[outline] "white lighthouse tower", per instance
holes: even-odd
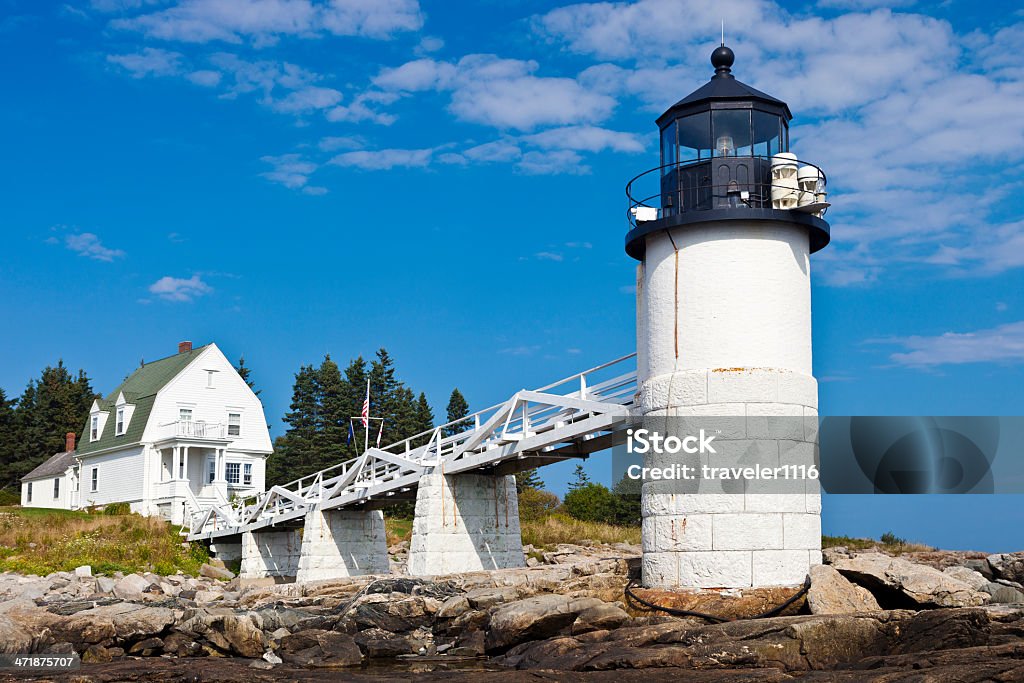
[[[638,410],[647,420],[664,418],[665,429],[684,429],[676,418],[700,418],[716,425],[715,453],[700,454],[700,463],[735,462],[782,466],[813,463],[816,448],[817,385],[812,373],[810,279],[810,255],[829,243],[823,172],[789,154],[789,108],[785,103],[736,80],[731,73],[734,53],[722,44],[710,57],[716,73],[709,82],[667,110],[657,121],[661,132],[661,166],[633,180],[627,190],[631,203],[631,229],[626,238],[626,252],[637,260]],[[697,490],[682,490],[667,482],[647,482],[643,488],[643,584],[648,587],[740,587],[802,584],[811,565],[820,563],[820,496],[812,480],[773,489],[769,482],[702,482]],[[646,181],[651,191],[637,191]]]

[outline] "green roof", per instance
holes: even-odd
[[[203,346],[188,351],[142,365],[132,373],[104,399],[98,399],[100,409],[110,413],[100,439],[93,441],[89,441],[91,415],[87,420],[77,451],[79,456],[110,448],[136,444],[140,442],[155,401],[156,394],[202,352],[208,346]],[[124,392],[127,403],[135,405],[135,409],[125,433],[115,436],[116,423],[115,405],[118,395]]]

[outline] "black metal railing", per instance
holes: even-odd
[[[827,178],[823,170],[815,164],[797,159],[786,159],[784,164],[775,163],[777,168],[784,169],[785,178],[773,178],[772,157],[755,155],[677,161],[650,169],[630,180],[626,187],[628,203],[627,220],[631,230],[645,220],[655,220],[694,211],[743,209],[794,209],[823,203],[826,191]],[[822,216],[828,207],[823,207],[815,213]]]

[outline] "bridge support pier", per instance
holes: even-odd
[[[243,556],[242,549],[242,542],[240,536],[225,538],[221,538],[210,544],[209,550],[213,556],[222,561],[228,562],[241,560]]]
[[[315,510],[306,515],[296,580],[300,582],[341,578],[359,575],[389,573],[386,536],[383,515],[379,510],[362,511],[336,510],[319,511]]]
[[[242,559],[240,576],[245,579],[254,579],[271,577],[278,578],[294,578],[297,573],[301,548],[300,530],[288,528],[275,528],[271,527],[265,530],[246,532],[242,533]]]
[[[445,475],[438,470],[422,476],[419,482],[408,564],[409,575],[435,575],[525,566],[521,537],[515,477],[471,474]]]

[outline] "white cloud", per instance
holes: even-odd
[[[380,88],[409,92],[433,91],[451,91],[449,109],[459,120],[506,129],[529,131],[541,126],[599,122],[607,118],[615,108],[615,98],[585,88],[572,78],[536,76],[537,62],[502,58],[485,54],[473,54],[461,58],[457,63],[441,62],[430,59],[419,59],[391,69],[385,69],[372,80]]]
[[[416,0],[332,0],[328,2],[314,2],[310,0],[183,0],[176,5],[157,11],[114,20],[110,23],[114,28],[141,32],[148,37],[172,41],[203,43],[214,41],[240,43],[247,39],[256,47],[272,45],[283,36],[314,37],[325,33],[342,36],[360,36],[385,40],[400,32],[419,30],[424,19]]]
[[[360,149],[366,146],[365,140],[357,136],[328,136],[321,139],[318,144],[319,149],[326,151],[335,151],[344,149],[349,150]]]
[[[1015,363],[1024,361],[1024,320],[992,328],[964,333],[948,332],[938,336],[912,336],[900,338],[869,340],[869,343],[900,345],[905,350],[890,355],[890,359],[897,364],[912,367],[931,367],[943,365],[987,362],[992,363]]]
[[[606,150],[621,152],[643,152],[645,147],[639,135],[615,131],[593,126],[568,126],[549,130],[523,137],[525,141],[544,149],[566,149],[579,151],[598,152]]]
[[[390,125],[397,119],[394,115],[379,111],[372,105],[389,104],[400,98],[398,94],[371,90],[358,94],[349,105],[333,107],[326,112],[327,120],[333,122],[346,122],[355,123],[366,121],[386,126]]]
[[[518,170],[530,175],[542,175],[559,174],[582,175],[591,173],[591,168],[583,163],[583,158],[576,152],[569,150],[555,150],[546,152],[538,151],[532,151],[525,153],[517,165]]]
[[[181,61],[183,56],[179,53],[156,48],[147,47],[136,53],[113,55],[107,55],[107,61],[124,69],[134,78],[141,78],[149,76],[167,76],[179,74],[181,67]]]
[[[544,260],[556,262],[561,262],[564,260],[564,256],[562,254],[554,252],[543,251],[535,254],[535,257],[539,260]]]
[[[165,276],[150,285],[149,292],[167,301],[182,302],[188,302],[198,297],[206,295],[213,291],[212,287],[205,283],[197,273],[188,279],[184,279]]]
[[[399,167],[423,167],[428,166],[437,150],[433,148],[426,149],[396,149],[362,150],[343,153],[334,157],[329,163],[340,166],[359,168],[365,170],[389,170]]]
[[[298,114],[329,108],[341,101],[342,93],[335,89],[316,86],[307,86],[291,92],[283,98],[272,102],[271,107],[278,112]]]
[[[198,70],[187,74],[186,78],[194,84],[206,87],[216,87],[221,82],[221,73],[211,70]]]
[[[67,248],[81,255],[94,260],[109,262],[125,256],[125,252],[119,249],[112,249],[104,246],[98,236],[93,233],[85,232],[86,233],[71,234],[66,236],[64,241]]]
[[[301,157],[301,155],[292,153],[276,156],[262,156],[260,160],[271,165],[273,170],[259,174],[264,178],[272,182],[280,184],[289,189],[304,189],[308,182],[310,175],[317,170],[318,165]]]

